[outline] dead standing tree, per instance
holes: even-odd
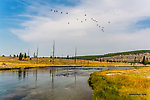
[[[30,58],[29,52],[31,51],[28,49],[28,58]]]
[[[38,54],[39,48],[37,46],[37,55],[36,53],[37,61],[37,65],[38,63]]]
[[[75,48],[75,65],[77,61],[77,56],[76,58],[77,54],[77,48]]]
[[[54,60],[55,52],[55,41],[53,41],[53,57],[52,64],[54,64]]]

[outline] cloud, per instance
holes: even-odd
[[[20,16],[30,17],[30,20],[26,20],[20,24],[23,28],[17,29],[11,29],[11,32],[16,35],[21,39],[27,42],[37,43],[41,45],[42,49],[41,50],[41,55],[45,55],[49,53],[43,51],[48,45],[49,42],[55,40],[57,44],[57,48],[62,50],[56,54],[61,56],[63,51],[65,56],[69,51],[70,56],[74,54],[73,49],[78,46],[78,55],[95,54],[101,54],[109,52],[113,52],[130,50],[141,49],[149,49],[149,45],[146,45],[150,40],[148,39],[150,31],[150,27],[148,28],[138,29],[132,26],[136,25],[136,23],[149,16],[150,16],[149,10],[150,8],[150,1],[146,0],[124,0],[126,1],[118,0],[81,0],[79,5],[74,6],[52,5],[47,3],[42,4],[35,2],[31,4],[33,5],[28,6],[26,12]],[[99,24],[100,25],[105,27],[105,32],[103,32],[97,27],[95,23],[91,21],[91,17],[97,19]],[[50,12],[51,7],[52,8],[58,9],[64,12],[69,12],[69,15],[63,14],[58,14]],[[108,24],[108,21],[111,21],[111,24]],[[85,19],[86,17],[87,21],[85,23]],[[85,14],[88,14],[85,18]],[[81,21],[84,21],[82,24]]]

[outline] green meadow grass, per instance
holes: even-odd
[[[90,85],[93,89],[93,100],[149,100],[150,98],[150,68],[140,68],[138,69],[120,70],[114,70],[108,71],[96,72],[92,73],[88,80]]]

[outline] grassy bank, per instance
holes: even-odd
[[[96,72],[92,73],[89,79],[89,83],[92,87],[94,91],[93,92],[93,99],[96,100],[149,100],[150,96],[150,68],[138,68],[138,69],[120,70],[112,70],[108,71]]]
[[[23,61],[18,60],[18,58],[16,57],[0,57],[0,69],[6,69],[21,68],[39,67],[44,67],[51,66],[58,67],[62,66],[67,67],[71,67],[76,66],[74,67],[79,67],[83,66],[88,67],[105,66],[103,67],[108,66],[143,66],[142,64],[138,64],[122,63],[106,62],[93,61],[89,60],[79,60],[79,58],[75,64],[75,60],[73,59],[55,59],[55,63],[53,65],[52,63],[52,59],[48,58],[32,58],[31,60],[28,58],[21,60]]]

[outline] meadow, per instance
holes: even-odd
[[[89,80],[88,80],[90,85],[93,89],[93,100],[149,100],[150,96],[150,68],[146,67],[142,68],[133,69],[123,70],[110,70],[98,72],[95,72],[90,75]]]
[[[85,60],[77,59],[76,63],[75,64],[75,59],[54,59],[54,64],[52,63],[52,59],[50,58],[27,58],[22,60],[18,60],[18,57],[0,57],[0,69],[6,69],[21,68],[25,68],[40,67],[52,67],[50,66],[59,67],[83,67],[81,66],[86,67],[91,67],[104,66],[102,67],[111,66],[144,66],[141,64],[137,64],[125,63],[109,62],[102,62],[89,60]]]

